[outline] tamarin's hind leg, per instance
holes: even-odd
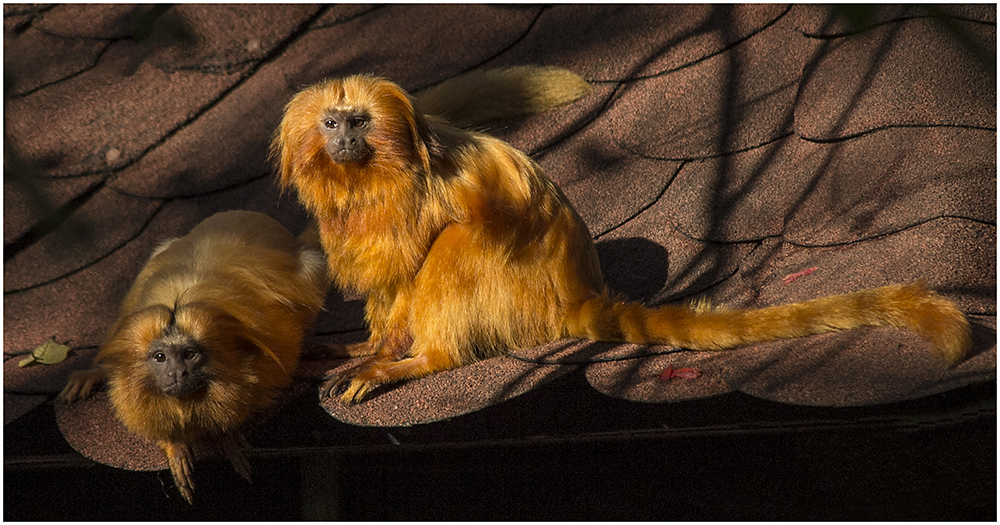
[[[378,354],[388,354],[393,356],[397,359],[403,357],[407,352],[412,341],[405,326],[405,302],[400,300],[396,306],[398,311],[385,312],[378,314],[383,317],[387,317],[391,314],[396,315],[395,319],[388,321],[381,319],[378,323],[378,329],[372,326],[370,338],[364,342],[344,344],[332,343],[325,346],[331,356],[340,357],[353,357],[372,356]],[[372,306],[371,300],[367,307],[370,311],[378,308]]]
[[[333,357],[356,357],[371,356],[377,353],[379,345],[370,340],[368,341],[344,344],[340,343],[328,343],[323,345],[329,355]]]
[[[326,390],[326,395],[332,397],[338,392],[346,388],[349,390],[354,383],[355,379],[370,369],[387,363],[396,362],[405,357],[411,349],[413,341],[406,329],[397,327],[384,339],[377,341],[372,340],[351,345],[346,345],[346,349],[356,351],[351,356],[357,356],[372,355],[368,359],[343,371],[329,375],[326,379],[333,379]],[[360,401],[363,394],[355,398],[351,396],[352,401],[345,397],[342,401],[346,404]],[[365,392],[371,391],[369,387]]]
[[[236,472],[249,482],[251,481],[251,467],[244,452],[250,446],[241,432],[237,430],[227,433],[218,440],[223,454],[230,462]]]

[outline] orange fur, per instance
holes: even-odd
[[[481,133],[457,129],[441,119],[421,114],[409,94],[387,80],[366,75],[322,82],[299,93],[289,102],[273,145],[282,185],[295,187],[301,202],[317,221],[332,279],[340,286],[366,295],[371,338],[352,355],[376,354],[341,376],[330,391],[344,386],[343,403],[358,402],[378,384],[423,376],[519,348],[567,337],[677,345],[699,350],[718,350],[752,343],[868,326],[907,326],[933,342],[933,351],[952,364],[970,349],[969,324],[953,304],[918,285],[885,287],[797,304],[754,310],[712,310],[671,307],[653,309],[612,299],[604,287],[589,231],[565,197],[530,158],[500,140]],[[328,111],[352,111],[369,115],[368,158],[339,164],[326,154],[320,127]],[[467,95],[455,90],[449,94],[460,107]],[[437,105],[448,98],[437,92]]]
[[[575,74],[562,68],[532,65],[522,65],[502,69],[474,70],[419,92],[418,105],[420,113],[438,116],[458,127],[465,127],[503,118],[541,112],[570,103],[590,93],[592,89],[589,83]]]
[[[241,424],[250,416],[268,406],[279,389],[288,385],[297,367],[301,341],[322,305],[328,284],[322,254],[305,246],[274,220],[256,212],[236,211],[216,214],[195,227],[187,236],[162,244],[146,264],[123,301],[117,321],[112,325],[94,362],[99,368],[74,374],[60,398],[68,402],[88,393],[96,377],[106,376],[110,400],[116,414],[130,431],[155,441],[163,449],[179,489],[189,502],[192,495],[190,444],[207,437],[231,444]],[[150,344],[161,337],[172,324],[195,339],[209,356],[203,368],[210,381],[199,391],[180,397],[165,395],[156,385],[147,362]],[[248,476],[245,460],[230,454],[235,468]],[[230,453],[238,449],[223,447]]]
[[[584,302],[567,314],[566,329],[568,333],[599,340],[671,345],[696,350],[723,350],[754,343],[793,338],[852,329],[867,326],[892,326],[911,329],[932,343],[931,350],[950,365],[962,358],[971,346],[971,334],[965,317],[952,302],[926,289],[923,282],[903,285],[892,285],[798,303],[751,310],[710,310],[698,312],[693,308],[670,306],[650,311],[639,305],[620,302],[603,295]]]

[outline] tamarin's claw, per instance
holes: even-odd
[[[342,404],[347,405],[359,403],[377,384],[370,381],[357,378],[369,369],[376,358],[369,358],[358,364],[342,371],[328,373],[324,378],[330,381],[323,387],[324,398],[331,398],[340,395]]]
[[[326,375],[324,379],[328,380],[323,390],[325,397],[331,398],[339,396],[345,393],[353,379],[357,376],[360,371],[359,366],[355,366],[339,372],[332,372]]]
[[[330,398],[334,397],[343,391],[346,387],[346,380],[348,379],[338,374],[325,377],[328,381],[322,390],[323,394],[323,398]]]
[[[324,397],[329,398],[340,396],[342,404],[349,406],[360,402],[376,385],[368,381],[357,379],[356,377],[361,370],[356,367],[339,373],[328,375],[326,378],[331,380],[326,384],[323,390],[325,394]]]
[[[365,398],[368,393],[376,386],[372,382],[356,379],[352,380],[346,391],[341,395],[341,403],[347,406],[358,403]]]

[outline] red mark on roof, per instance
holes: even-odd
[[[782,283],[787,285],[801,277],[808,275],[812,273],[818,269],[818,267],[814,266],[798,272],[793,273],[788,275],[783,278]]]
[[[659,379],[665,381],[673,378],[692,379],[698,378],[701,374],[699,370],[692,368],[685,368],[673,369],[672,365],[668,365],[668,367],[659,375]]]

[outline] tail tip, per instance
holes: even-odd
[[[923,281],[919,281],[913,284],[915,290],[919,290],[924,296],[927,305],[919,319],[919,333],[932,343],[931,352],[950,367],[960,363],[971,351],[973,346],[971,327],[965,314],[959,309],[955,303],[928,289]]]
[[[972,346],[971,328],[963,316],[960,323],[954,323],[951,330],[937,334],[932,340],[932,352],[949,367],[955,366],[963,360],[971,352]]]

